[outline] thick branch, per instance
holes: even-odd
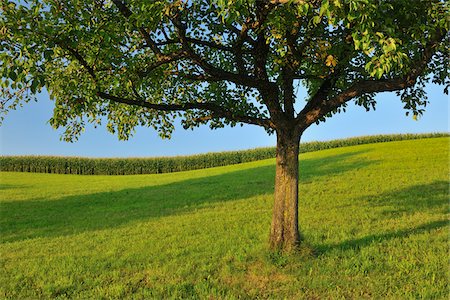
[[[244,41],[248,36],[248,32],[249,28],[246,23],[244,23],[238,36],[235,43],[234,42],[233,48],[235,48],[235,53],[234,51],[235,56],[235,60],[237,69],[239,73],[246,73],[245,65],[243,57],[244,49],[243,50]],[[251,50],[250,53],[254,53]]]
[[[273,128],[273,125],[270,120],[244,115],[238,115],[220,106],[213,103],[195,103],[173,104],[157,104],[151,103],[138,99],[131,99],[117,96],[102,92],[98,92],[97,95],[101,98],[118,103],[142,107],[160,111],[170,112],[183,111],[194,109],[210,111],[212,117],[223,118],[228,120],[261,126],[267,128]]]
[[[254,47],[255,57],[255,76],[260,79],[268,81],[268,77],[266,67],[267,60],[269,52],[269,46],[266,42],[266,35],[264,27],[263,29],[264,22],[265,22],[270,11],[270,9],[267,2],[259,0],[255,2],[257,7],[256,12],[256,17],[257,19],[252,26],[257,33],[257,38],[256,43]]]
[[[409,78],[382,80],[365,80],[357,82],[349,88],[330,100],[323,100],[315,105],[310,105],[310,101],[301,112],[297,118],[297,124],[305,129],[322,117],[338,108],[343,104],[351,100],[356,97],[366,94],[401,90],[413,85],[414,85],[416,78],[407,77]]]
[[[247,39],[246,28],[239,31],[240,37],[240,41],[236,44],[242,47],[233,49],[213,42],[205,41],[193,38],[187,36],[185,26],[181,20],[181,15],[178,14],[170,18],[176,30],[177,36],[182,47],[183,57],[190,60],[202,69],[205,74],[204,79],[215,78],[216,81],[228,81],[238,85],[256,88],[261,92],[264,102],[273,116],[281,113],[281,107],[279,106],[276,86],[267,79],[267,73],[265,77],[255,76],[251,76],[246,74],[242,57],[243,50],[241,41]],[[212,65],[209,61],[200,55],[191,47],[190,43],[208,47],[224,51],[229,51],[235,53],[238,73],[230,72]],[[174,54],[163,55],[158,47],[161,43],[154,42],[144,27],[137,28],[157,57],[157,62],[142,72],[145,75],[161,65],[175,61],[180,59],[180,55]],[[263,1],[259,1],[258,5],[258,16],[257,27],[261,27],[270,11],[275,5]],[[256,25],[251,28],[262,31],[258,42],[260,49],[263,44],[264,49],[266,53],[260,60],[259,69],[265,68],[267,57],[267,46],[265,43],[264,31],[259,28],[254,28]],[[132,13],[128,7],[120,0],[113,0],[113,1],[123,16],[128,19]],[[178,42],[168,40],[164,43]]]
[[[283,92],[284,110],[286,115],[289,120],[294,119],[294,94],[293,77],[293,73],[290,67],[288,66],[284,66],[282,70],[282,82]]]
[[[206,59],[202,57],[190,46],[189,37],[187,37],[185,27],[178,16],[171,19],[177,31],[178,38],[179,38],[182,45],[183,50],[187,53],[188,58],[197,65],[207,74],[213,77],[217,77],[219,80],[228,81],[240,85],[256,88],[258,88],[265,85],[267,83],[256,78],[245,74],[234,73],[218,68],[213,65]]]
[[[332,73],[325,77],[320,87],[312,97],[310,103],[314,104],[318,104],[325,99],[326,99],[330,91],[334,88],[337,81],[342,74],[347,71],[346,67],[351,59],[353,52],[353,44],[346,44],[341,54],[338,58],[338,65],[334,69]],[[344,31],[343,36],[347,35]]]
[[[295,58],[293,54],[296,37],[299,29],[294,29],[290,32],[287,32],[286,36],[288,47],[288,49],[286,57],[286,61],[282,68],[281,78],[282,82],[283,92],[284,110],[287,117],[290,120],[294,119],[294,103],[295,99],[293,81],[294,83],[294,75],[295,73],[294,68],[300,63]]]
[[[207,47],[215,50],[228,52],[234,55],[235,59],[236,67],[239,74],[247,74],[243,57],[243,54],[253,54],[253,51],[250,49],[244,49],[244,43],[246,39],[249,27],[244,24],[240,32],[237,36],[236,41],[230,46],[225,45],[218,43],[214,41],[209,41],[196,38],[190,37],[185,36],[185,40],[189,43],[194,45]],[[177,44],[183,45],[181,39],[172,39],[167,37],[167,34],[165,34],[165,40],[161,41],[155,43],[156,46],[163,46]]]
[[[232,121],[256,125],[266,128],[275,128],[270,119],[261,118],[245,115],[240,115],[228,110],[223,107],[213,103],[198,103],[170,104],[156,104],[144,101],[138,97],[137,92],[135,92],[137,99],[131,99],[113,95],[100,91],[96,94],[101,98],[118,103],[143,107],[160,111],[172,112],[179,111],[184,111],[192,109],[204,110],[205,111],[210,111],[213,117],[222,118]],[[77,50],[60,43],[59,45],[70,52],[73,56],[86,70],[96,83],[98,80],[97,75],[94,69]],[[202,76],[203,75],[193,76],[185,75],[186,79],[206,81],[210,80],[213,81],[218,81],[215,79]]]
[[[257,39],[254,48],[254,57],[255,61],[254,72],[256,77],[264,83],[264,85],[259,87],[258,89],[261,94],[263,102],[267,107],[272,118],[274,118],[276,123],[277,123],[284,118],[282,116],[283,112],[279,102],[278,86],[269,80],[266,68],[269,52],[269,46],[266,42],[266,33],[264,28],[264,24],[270,11],[274,8],[274,4],[266,2],[268,1],[256,0],[256,20],[252,25],[252,29],[257,32]]]
[[[327,94],[326,91],[330,83],[326,80],[317,94],[304,108],[299,114],[296,119],[297,123],[303,130],[322,117],[335,110],[345,103],[364,94],[384,92],[396,91],[405,89],[414,85],[419,77],[426,68],[434,53],[435,49],[444,38],[447,32],[436,32],[435,38],[428,42],[423,51],[421,59],[417,61],[412,65],[416,66],[410,70],[408,74],[400,78],[384,79],[375,80],[373,79],[358,81],[350,87],[331,99],[326,99]]]

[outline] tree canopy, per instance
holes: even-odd
[[[0,21],[0,37],[1,109],[3,113],[31,99],[45,87],[55,102],[54,116],[49,122],[55,127],[64,127],[67,141],[76,138],[88,121],[96,125],[106,121],[108,130],[125,139],[131,135],[135,126],[147,126],[156,128],[163,137],[169,137],[174,127],[174,118],[179,116],[185,129],[208,123],[211,128],[244,123],[259,125],[271,133],[281,127],[298,127],[302,133],[308,126],[344,109],[350,99],[367,109],[375,108],[375,93],[397,90],[405,108],[416,116],[421,114],[426,103],[425,84],[430,81],[448,86],[448,32],[449,21],[448,2],[436,0],[393,0],[389,1],[373,0],[219,0],[215,1],[197,0],[184,1],[172,0],[147,1],[143,0],[32,0],[28,1],[2,1]],[[297,88],[307,89],[307,99],[297,99]],[[298,106],[299,100],[307,100],[304,108]]]

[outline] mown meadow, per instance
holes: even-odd
[[[0,184],[1,197],[0,208],[0,297],[15,299],[55,298],[86,299],[122,298],[145,299],[252,299],[259,298],[294,299],[379,298],[398,299],[409,298],[448,299],[449,167],[449,137],[434,138],[352,146],[300,154],[300,225],[304,242],[297,254],[285,255],[269,252],[267,243],[273,198],[274,159],[269,159],[215,168],[163,174],[108,176],[2,172]]]

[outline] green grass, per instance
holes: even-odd
[[[448,299],[448,270],[449,138],[428,139],[363,145],[305,153],[300,156],[300,225],[305,241],[299,253],[287,256],[269,253],[267,243],[272,208],[274,165],[273,159],[223,167],[170,174],[119,176],[85,176],[29,173],[1,173],[0,244],[0,297],[17,299],[58,298],[100,299],[105,298],[199,298],[203,299],[270,298],[308,299],[365,298],[409,298]]]

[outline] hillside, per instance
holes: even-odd
[[[97,175],[88,176],[5,172],[1,173],[0,224],[0,259],[2,271],[0,275],[0,297],[16,299],[33,298],[212,298],[280,298],[303,299],[344,298],[428,298],[439,299],[448,297],[448,231],[449,137],[443,137],[345,147],[300,154],[300,226],[305,242],[299,254],[288,256],[271,254],[267,247],[273,195],[274,159],[192,171],[162,174],[109,176]]]

